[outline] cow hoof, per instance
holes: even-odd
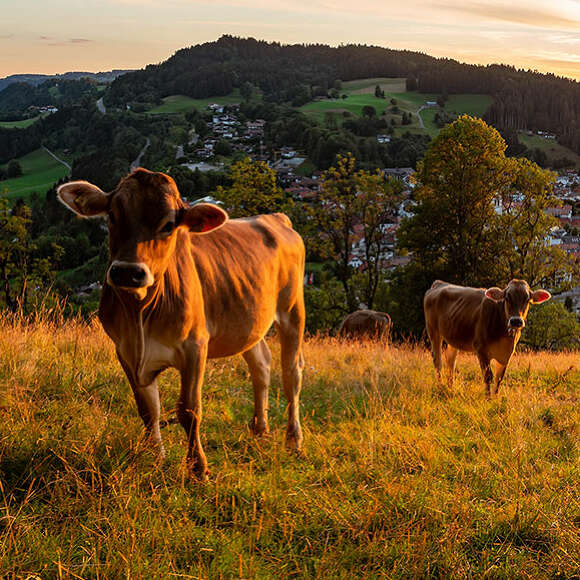
[[[189,465],[187,469],[187,474],[190,480],[199,482],[200,483],[207,483],[209,480],[210,472],[207,467],[203,468],[198,468],[197,466],[193,466]]]
[[[252,432],[254,436],[259,437],[265,435],[269,433],[269,428],[268,423],[259,421],[254,417],[248,422],[249,430]]]
[[[294,432],[292,433],[287,433],[286,440],[286,448],[290,451],[300,454],[302,450],[303,437],[301,432]]]

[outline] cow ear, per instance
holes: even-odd
[[[96,186],[85,181],[73,181],[60,186],[57,191],[57,196],[60,201],[71,210],[81,217],[94,217],[102,215],[106,213],[108,208],[108,198],[106,193]]]
[[[227,213],[216,205],[205,203],[199,203],[186,209],[180,225],[188,227],[192,233],[206,233],[221,227],[228,219]]]
[[[505,291],[497,287],[492,287],[488,289],[487,289],[485,293],[485,296],[490,299],[496,302],[499,302],[503,300],[505,296]]]
[[[531,303],[534,304],[539,304],[548,300],[551,298],[551,294],[547,291],[540,289],[541,290],[534,291],[531,296]]]

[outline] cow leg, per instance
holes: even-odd
[[[491,384],[493,380],[493,373],[490,364],[490,360],[488,356],[483,353],[477,352],[477,355],[483,375],[484,380],[486,389],[486,396],[489,398],[491,394]]]
[[[288,404],[288,419],[286,439],[286,444],[289,449],[300,450],[303,439],[299,415],[299,399],[301,388],[304,363],[302,351],[302,345],[305,322],[305,312],[303,303],[297,303],[290,311],[280,316],[278,323],[281,345],[281,359],[283,387]]]
[[[446,351],[446,361],[448,376],[448,386],[452,388],[453,384],[455,371],[455,367],[458,350],[448,345]]]
[[[251,423],[251,428],[255,435],[261,435],[269,431],[268,420],[268,392],[270,380],[271,353],[264,339],[249,350],[242,354],[249,368],[254,392],[254,414]]]
[[[442,360],[442,341],[441,337],[439,333],[434,331],[432,332],[427,331],[430,339],[432,355],[433,362],[436,370],[438,381],[441,382]]]
[[[499,390],[500,385],[504,377],[507,367],[507,363],[503,364],[498,361],[497,363],[495,383],[494,390],[494,394],[497,395]]]
[[[149,385],[141,385],[133,378],[133,374],[130,368],[124,361],[118,352],[117,354],[118,358],[123,368],[131,386],[137,406],[139,414],[144,424],[148,438],[157,450],[159,461],[162,462],[165,456],[165,452],[162,440],[159,421],[160,417],[160,402],[157,381],[153,380]]]
[[[181,372],[181,390],[177,410],[177,416],[188,437],[188,450],[187,459],[189,468],[194,475],[203,480],[207,479],[209,473],[207,461],[200,439],[200,428],[202,417],[202,409],[201,390],[207,357],[207,342],[196,342],[195,347],[190,350],[185,364]]]

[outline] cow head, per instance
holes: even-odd
[[[539,304],[551,298],[551,294],[545,290],[539,290],[532,292],[527,282],[523,280],[513,279],[509,283],[504,290],[494,287],[487,289],[485,293],[486,297],[496,302],[503,302],[509,332],[513,333],[520,330],[524,327],[530,304]]]
[[[131,293],[141,300],[145,298],[149,287],[162,277],[174,252],[179,232],[185,230],[198,234],[209,232],[223,225],[228,219],[226,212],[212,204],[200,203],[190,207],[185,205],[181,199],[176,184],[172,178],[162,173],[154,173],[141,168],[122,179],[113,192],[105,193],[96,186],[84,181],[71,182],[58,187],[58,197],[67,207],[82,217],[108,216],[110,263],[106,277],[108,284],[118,289]]]

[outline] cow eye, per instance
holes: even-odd
[[[167,234],[171,233],[173,230],[175,225],[174,222],[170,221],[169,221],[160,229],[160,233]]]

